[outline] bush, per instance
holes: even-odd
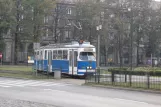
[[[133,70],[135,71],[143,71],[148,72],[152,71],[157,72],[161,72],[161,68],[159,67],[138,67]]]
[[[116,70],[117,72],[117,70],[121,71],[125,71],[129,69],[127,68],[111,68],[107,70],[110,70],[108,71],[112,70]]]
[[[148,67],[139,67],[137,68],[136,68],[132,71],[128,69],[130,68],[114,68],[107,70],[110,72],[116,74],[123,74],[126,75],[124,74],[130,75],[128,74],[135,75],[147,75],[148,74],[154,76],[161,76],[161,68],[155,67],[156,68]]]

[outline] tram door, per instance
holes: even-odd
[[[52,51],[50,50],[48,50],[48,72],[52,72]]]
[[[76,75],[77,73],[77,60],[78,52],[75,50],[70,50],[69,53],[69,65],[70,63],[69,70],[69,74]]]

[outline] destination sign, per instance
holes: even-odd
[[[84,51],[93,51],[93,49],[91,48],[85,48]]]

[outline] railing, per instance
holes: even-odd
[[[95,73],[91,73],[87,73],[86,78],[86,83],[90,83],[94,84],[105,85],[117,86],[126,87],[137,88],[152,89],[157,90],[161,90],[161,72],[141,72],[125,71],[110,71],[102,69],[97,69]],[[88,70],[86,71],[88,72]]]

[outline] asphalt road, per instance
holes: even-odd
[[[161,107],[161,96],[160,94],[156,94],[141,92],[113,89],[101,88],[97,88],[86,86],[82,86],[74,84],[70,84],[63,82],[56,81],[54,82],[30,80],[13,79],[9,78],[0,78],[0,107],[53,107]]]

